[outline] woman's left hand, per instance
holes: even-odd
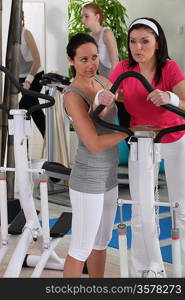
[[[165,92],[158,89],[155,90],[148,94],[147,99],[148,100],[150,100],[154,105],[159,106],[167,104],[171,103],[170,102],[170,96],[168,92]]]

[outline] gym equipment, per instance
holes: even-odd
[[[64,200],[62,199],[59,200],[53,197],[54,194],[64,192],[69,189],[68,187],[60,184],[60,187],[56,187],[56,183],[62,180],[69,180],[69,176],[72,169],[66,167],[62,164],[58,162],[55,162],[55,146],[54,148],[55,143],[54,136],[55,138],[54,121],[54,110],[52,105],[46,111],[46,135],[47,161],[43,164],[42,168],[44,168],[48,177],[48,198],[50,202],[70,207],[70,203],[69,199]],[[46,93],[53,97],[55,97],[57,91],[62,92],[64,87],[70,84],[70,81],[68,77],[54,73],[44,73],[42,79],[39,83],[43,86],[46,86],[48,89]]]
[[[5,74],[22,95],[29,95],[47,100],[46,103],[33,106],[28,110],[12,109],[10,110],[2,104],[0,106],[8,115],[8,122],[9,134],[14,136],[14,144],[15,168],[0,167],[0,189],[1,235],[0,264],[2,262],[9,249],[17,238],[19,236],[18,242],[11,257],[3,277],[19,277],[23,265],[34,267],[31,277],[40,277],[44,268],[63,270],[64,260],[55,253],[54,249],[61,239],[68,231],[71,227],[71,212],[63,212],[53,227],[49,231],[49,215],[48,204],[47,181],[47,177],[45,173],[45,169],[30,169],[28,165],[27,144],[27,138],[31,133],[31,128],[30,124],[31,114],[38,109],[47,108],[54,105],[55,101],[53,97],[22,88],[17,81],[12,75],[7,68],[0,65],[0,71],[4,72]],[[21,210],[8,228],[7,204],[6,171],[14,171],[17,175],[17,181],[20,197]],[[40,223],[32,194],[32,187],[30,173],[34,172],[40,173],[40,190],[41,202],[42,226]],[[42,254],[39,256],[31,255],[27,254],[29,247],[33,241]]]
[[[172,216],[172,232],[171,230],[172,244],[173,270],[173,277],[181,277],[181,264],[180,245],[179,230],[176,226],[175,210],[178,206],[178,203],[170,203],[155,201],[154,192],[155,188],[154,167],[155,164],[159,164],[161,160],[160,153],[160,141],[163,136],[168,133],[178,131],[185,130],[185,125],[176,126],[164,129],[157,134],[151,131],[144,131],[140,130],[133,132],[128,128],[113,124],[108,123],[98,117],[98,116],[105,106],[100,104],[94,112],[94,120],[102,126],[115,130],[127,133],[130,138],[130,160],[139,162],[139,170],[138,183],[141,201],[137,201],[118,199],[118,207],[120,207],[120,224],[118,224],[120,263],[120,271],[121,277],[129,277],[127,249],[126,226],[123,222],[122,209],[122,205],[125,204],[140,205],[143,225],[143,233],[146,239],[151,241],[151,245],[147,244],[148,257],[151,256],[152,238],[157,239],[158,237],[158,232],[156,229],[156,222],[155,207],[164,206],[168,206],[171,208]],[[141,82],[149,93],[153,90],[147,80],[139,73],[131,71],[130,72],[126,72],[120,75],[114,83],[110,90],[111,92],[115,93],[121,82],[123,80],[128,77],[134,77],[141,81]],[[141,277],[165,277],[164,272],[166,271],[162,269],[160,273],[155,268],[155,266],[150,266],[149,270],[141,270]],[[185,112],[177,107],[169,104],[161,106],[171,111],[185,118]],[[161,259],[160,250],[160,245],[155,246],[158,248],[158,259]]]
[[[70,201],[67,199],[58,199],[53,196],[54,194],[64,192],[68,190],[67,186],[57,185],[57,189],[55,183],[57,183],[61,180],[64,181],[68,181],[70,175],[71,169],[58,162],[55,162],[54,153],[54,138],[55,134],[54,129],[54,111],[52,106],[47,109],[46,114],[46,137],[47,157],[47,161],[43,163],[43,167],[46,171],[48,178],[48,195],[49,202],[65,206],[70,206]],[[50,96],[55,97],[57,90],[62,92],[64,87],[70,84],[69,78],[59,74],[55,73],[45,73],[40,83],[42,86],[46,86],[49,90],[47,92]],[[119,184],[128,184],[128,174],[118,173],[118,180]]]

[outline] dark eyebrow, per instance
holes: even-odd
[[[145,39],[151,37],[149,36],[144,36],[146,37],[142,37],[141,39]],[[130,38],[135,39],[137,38],[135,38],[130,36]]]

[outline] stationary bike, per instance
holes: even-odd
[[[34,268],[31,277],[40,277],[44,268],[63,270],[64,264],[64,259],[60,258],[54,250],[61,239],[68,231],[71,227],[71,213],[66,212],[62,213],[58,220],[50,230],[49,227],[49,215],[48,202],[47,177],[44,168],[38,170],[29,168],[27,150],[27,138],[31,133],[30,119],[33,112],[39,109],[51,107],[55,103],[54,98],[49,95],[39,93],[22,88],[17,81],[12,75],[6,67],[0,65],[0,71],[4,72],[8,78],[22,95],[28,95],[47,100],[47,102],[33,106],[27,111],[26,110],[14,109],[10,110],[1,103],[0,108],[8,114],[8,122],[9,134],[14,136],[14,146],[15,168],[0,167],[0,212],[1,236],[0,263],[2,263],[7,252],[19,235],[19,240],[14,250],[4,274],[3,277],[19,277],[23,264]],[[6,171],[11,171],[16,172],[21,206],[22,210],[8,227],[7,201]],[[40,185],[41,205],[42,225],[38,218],[38,213],[36,210],[32,192],[30,173],[40,172]],[[29,247],[33,241],[41,252],[40,256],[31,255],[27,254]]]
[[[141,200],[137,201],[118,199],[117,203],[120,210],[120,224],[118,224],[118,236],[120,260],[120,271],[121,277],[129,277],[129,273],[127,249],[127,231],[126,224],[123,223],[122,204],[140,205],[140,209],[142,217],[143,231],[144,237],[149,240],[155,239],[159,244],[155,243],[156,251],[158,254],[158,259],[162,260],[160,251],[160,247],[158,238],[158,232],[156,229],[156,220],[155,207],[163,206],[167,206],[171,208],[172,218],[172,228],[171,233],[172,243],[173,277],[182,277],[181,270],[181,262],[179,230],[176,225],[176,210],[178,206],[178,203],[170,203],[155,201],[154,192],[155,186],[154,169],[155,165],[160,163],[161,159],[160,154],[160,141],[163,136],[168,133],[178,131],[185,130],[185,125],[183,125],[167,128],[162,130],[157,134],[151,131],[142,131],[140,130],[133,132],[128,128],[113,124],[108,123],[102,120],[98,116],[105,106],[100,104],[94,112],[94,120],[100,125],[118,131],[127,133],[130,139],[130,159],[134,162],[138,162],[139,164],[138,188],[140,195],[138,196]],[[115,93],[121,82],[128,77],[136,77],[134,78],[139,79],[149,93],[153,90],[147,80],[140,74],[132,71],[131,71],[130,72],[126,72],[120,75],[114,83],[110,90],[111,92]],[[161,275],[155,268],[155,266],[149,266],[149,270],[141,270],[141,277],[165,277],[163,273],[165,271],[161,269]],[[171,111],[185,118],[185,111],[182,110],[172,105],[168,104],[169,105],[162,105],[163,108]],[[149,259],[151,255],[150,250],[151,245],[146,245]]]

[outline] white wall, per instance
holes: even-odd
[[[45,3],[41,2],[29,3],[31,2],[23,2],[24,18],[25,28],[31,31],[36,42],[39,52],[41,61],[41,65],[45,70],[46,63],[45,59],[46,57],[45,36]]]
[[[23,0],[24,3],[44,3],[45,9],[45,43],[46,63],[45,68],[46,72],[54,71],[58,71],[60,73],[64,75],[68,75],[68,66],[66,58],[66,47],[68,39],[68,21],[67,23],[68,15],[68,0]],[[9,17],[11,6],[12,0],[3,0],[3,14],[2,18],[3,28],[3,63],[4,64],[5,55],[9,22]],[[35,13],[31,8],[30,12],[30,16],[28,18],[29,24],[33,14],[35,18]],[[38,17],[36,16],[37,19],[34,21],[38,22]]]
[[[66,57],[66,47],[68,40],[68,0],[23,0],[23,4],[25,15],[25,26],[32,32],[35,39],[37,43],[41,57],[42,65],[46,72],[57,72],[63,75],[68,75],[68,65]],[[3,42],[2,48],[3,56],[3,65],[5,65],[5,59],[10,13],[12,0],[3,0],[3,14],[2,16],[3,34],[2,38]],[[43,144],[43,140],[40,133],[36,128],[35,124],[32,121],[32,133],[30,142],[31,144],[31,157],[37,159],[41,157],[42,150]]]
[[[8,32],[9,24],[10,12],[11,8],[11,4],[12,0],[3,0],[2,3],[3,12],[2,15],[2,65],[5,65],[5,58],[7,43]]]
[[[46,60],[45,70],[46,72],[57,71],[57,72],[67,76],[68,74],[68,66],[66,56],[66,47],[68,39],[68,24],[67,20],[68,16],[68,0],[23,0],[24,3],[44,2],[45,6],[45,34]]]
[[[165,33],[167,39],[169,52],[170,57],[178,62],[185,73],[185,70],[185,19],[185,0],[154,0],[156,1],[150,0],[118,0],[123,4],[127,10],[128,18],[129,16],[128,24],[132,22],[135,18],[142,17],[152,17],[156,19],[161,25]]]
[[[68,65],[66,57],[66,47],[68,40],[68,0],[45,0],[41,1],[33,0],[23,0],[24,5],[29,3],[34,5],[35,3],[39,4],[40,2],[44,3],[45,18],[44,31],[44,42],[43,40],[45,51],[45,57],[44,59],[45,63],[44,68],[46,73],[49,72],[56,72],[66,76],[68,76]],[[31,157],[36,159],[40,158],[42,153],[43,147],[43,140],[39,132],[36,128],[34,123],[32,122],[33,133],[30,140],[31,144]],[[33,10],[30,10],[30,15],[28,10],[27,12],[29,19],[36,18],[33,15]],[[46,151],[43,156],[46,157]],[[35,21],[38,22],[38,19]]]

